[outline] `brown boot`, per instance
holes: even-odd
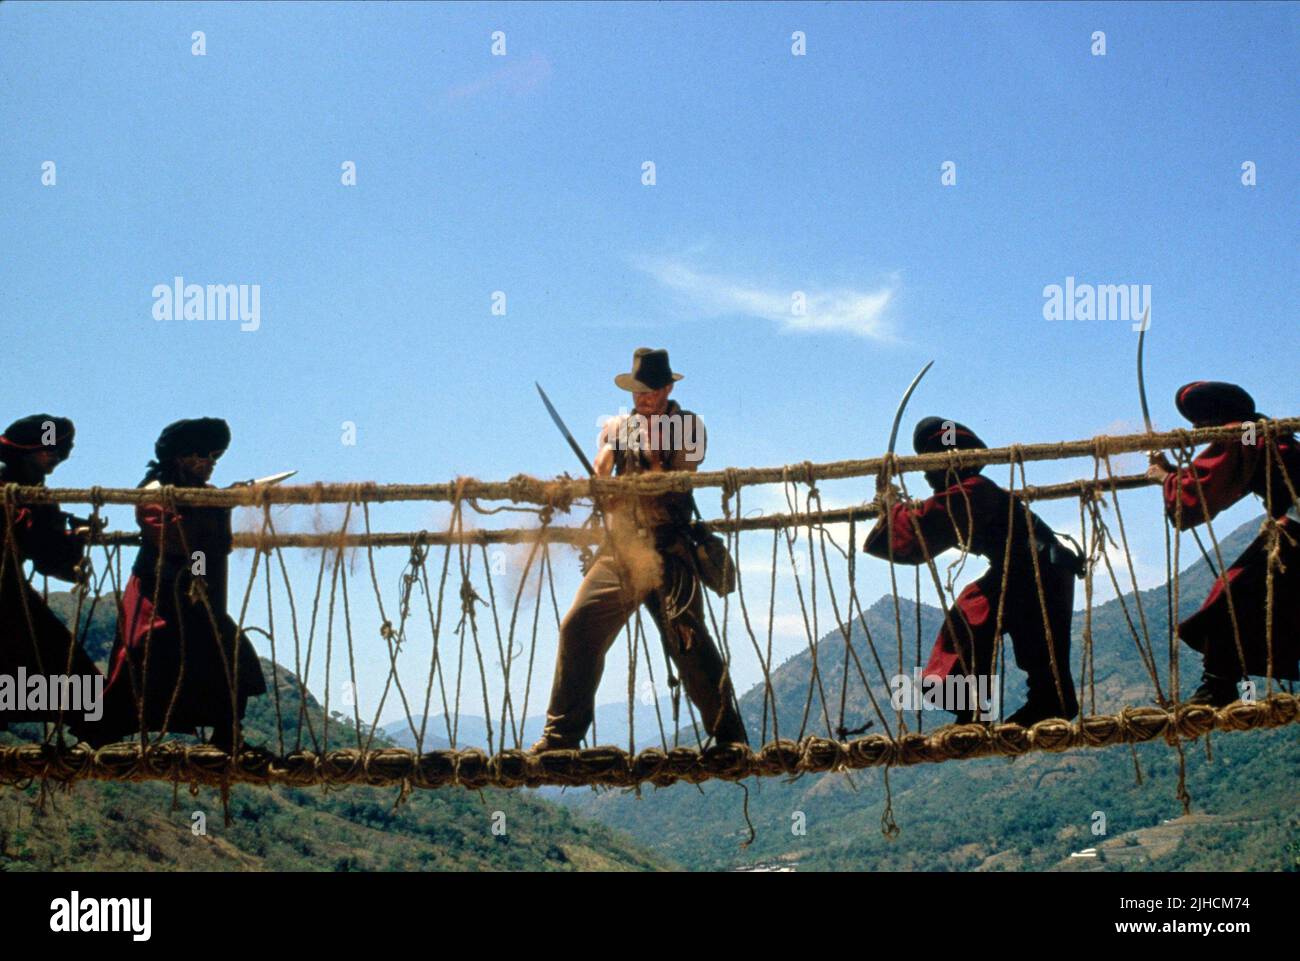
[[[528,749],[528,753],[533,754],[562,750],[579,750],[581,745],[581,740],[568,738],[554,733],[545,733]]]
[[[725,710],[723,715],[712,735],[715,745],[735,744],[748,746],[749,740],[743,721],[734,710]]]

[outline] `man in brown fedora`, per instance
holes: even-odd
[[[645,603],[658,627],[690,699],[699,710],[705,731],[718,743],[747,743],[746,731],[737,709],[728,669],[706,627],[703,596],[690,531],[695,504],[691,492],[661,494],[607,502],[608,535],[561,625],[557,662],[544,732],[532,751],[577,748],[592,723],[595,697],[608,651],[632,614]],[[634,352],[632,371],[615,377],[616,386],[633,394],[635,412],[608,421],[602,431],[594,465],[597,476],[630,475],[648,472],[696,470],[704,457],[705,437],[702,421],[668,397],[682,375],[672,371],[667,351],[639,348]]]

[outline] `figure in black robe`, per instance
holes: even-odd
[[[20,670],[27,677],[77,677],[85,695],[102,693],[102,675],[62,621],[52,612],[24,575],[24,562],[31,562],[37,574],[72,582],[80,582],[86,530],[56,504],[14,505],[0,521],[0,648],[0,673],[16,685]],[[44,487],[46,476],[71,454],[75,430],[71,420],[39,413],[13,423],[0,438],[0,483]],[[44,709],[0,710],[0,730],[13,723],[57,722],[61,710],[48,706]],[[94,710],[62,711],[64,727],[81,737],[94,726],[84,718]]]
[[[267,691],[256,650],[227,613],[228,558],[232,548],[231,509],[179,505],[170,510],[158,502],[138,505],[136,515],[144,539],[125,591],[117,638],[110,661],[105,722],[118,737],[142,730],[196,733],[197,728],[212,727],[211,743],[228,750],[242,742],[240,728],[248,700]],[[162,432],[142,486],[206,487],[215,465],[231,438],[226,422],[212,417],[175,422]]]

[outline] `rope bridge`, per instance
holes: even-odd
[[[65,742],[63,721],[46,724],[43,741],[0,747],[0,783],[156,780],[196,784],[389,785],[410,788],[567,785],[639,786],[864,769],[1163,740],[1182,757],[1181,743],[1213,732],[1282,727],[1300,722],[1300,698],[1277,687],[1270,670],[1262,696],[1218,709],[1182,702],[1176,623],[1180,597],[1181,535],[1177,518],[1165,522],[1168,627],[1163,658],[1158,655],[1134,567],[1119,494],[1153,485],[1144,475],[1116,475],[1112,455],[1167,450],[1185,468],[1197,444],[1242,439],[1241,427],[1097,437],[1070,442],[721,471],[643,474],[616,478],[475,480],[419,485],[333,484],[245,488],[77,489],[7,486],[2,490],[9,544],[20,505],[89,503],[95,528],[105,505],[245,507],[256,514],[256,529],[235,534],[235,547],[253,551],[246,585],[228,593],[238,628],[266,636],[274,669],[267,681],[275,726],[266,745],[227,751],[163,733],[100,748]],[[951,724],[926,733],[923,712],[893,708],[882,691],[921,659],[921,578],[930,580],[949,624],[970,540],[959,535],[958,559],[943,566],[921,539],[925,562],[915,568],[915,633],[905,626],[896,564],[890,556],[893,638],[872,631],[857,589],[859,524],[879,518],[892,490],[906,499],[908,473],[1005,466],[1013,512],[1039,501],[1074,501],[1078,508],[1078,539],[1086,563],[1082,635],[1077,664],[1051,663],[1059,686],[1061,671],[1072,674],[1083,706],[1078,722]],[[743,659],[762,670],[761,701],[745,720],[761,728],[760,747],[710,743],[688,698],[683,719],[665,718],[651,645],[639,609],[621,633],[628,663],[626,748],[602,745],[594,728],[584,749],[528,753],[523,725],[552,666],[536,654],[543,621],[558,635],[562,606],[555,585],[558,547],[576,549],[586,564],[604,537],[594,507],[606,498],[693,491],[720,488],[722,515],[707,522],[737,560],[735,592],[704,597],[711,631],[728,669]],[[1093,630],[1095,578],[1110,586],[1149,684],[1149,703],[1098,713]],[[122,606],[122,551],[140,543],[140,535],[102,532],[91,537],[98,571],[73,591],[72,643],[83,646],[99,604]],[[811,665],[806,690],[779,709],[773,648],[778,573],[789,574]],[[451,516],[442,531],[377,532],[370,529],[372,503],[444,502]],[[336,670],[355,688],[358,658],[387,661],[387,675],[372,713],[350,697],[350,717],[330,710]],[[339,504],[344,514],[337,530],[309,534],[277,531],[272,507]],[[770,531],[767,611],[752,604],[741,559],[743,542],[765,541]],[[853,478],[876,478],[881,495],[854,508],[824,509],[818,483]],[[1026,463],[1090,457],[1092,475],[1066,484],[1028,486]],[[1267,595],[1271,600],[1280,536],[1273,501],[1300,507],[1289,477],[1282,491],[1269,486],[1265,527],[1270,546]],[[527,553],[512,591],[495,583],[487,547],[514,544]],[[379,718],[394,698],[405,712],[414,749],[393,748],[380,738]],[[314,551],[319,557],[309,605],[293,585],[286,551]],[[1278,462],[1278,437],[1300,428],[1300,418],[1260,421],[1255,425],[1266,465]],[[747,517],[744,494],[754,487],[778,488],[788,507],[783,513]],[[646,689],[655,708],[657,746],[638,748],[634,700]],[[472,703],[486,722],[486,748],[462,746],[461,715]],[[382,589],[377,553],[396,549],[408,552],[393,592]],[[841,664],[818,662],[826,615],[845,643]],[[417,639],[431,646],[426,668],[414,679],[398,665]],[[470,519],[502,514],[528,518],[528,526],[480,529]],[[353,627],[363,595],[373,604],[374,636],[361,638]],[[324,660],[324,705],[313,711],[307,680]],[[999,604],[992,673],[1002,677],[1004,612]],[[1206,522],[1214,571],[1228,569],[1212,522]],[[556,516],[592,511],[586,524],[556,525]],[[1036,559],[1032,570],[1041,600],[1044,582]],[[433,709],[441,709],[441,732],[430,730]],[[365,559],[360,591],[353,563]],[[425,750],[435,737],[451,746]],[[213,609],[201,590],[193,601]],[[488,663],[502,669],[490,684]]]

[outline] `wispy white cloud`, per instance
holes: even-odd
[[[478,80],[451,88],[444,95],[449,102],[471,99],[490,92],[517,94],[526,93],[546,83],[552,75],[552,64],[545,56],[535,53],[526,59],[512,60]]]
[[[897,291],[896,279],[873,290],[839,288],[822,290],[793,288],[780,289],[754,281],[702,271],[680,258],[638,258],[633,263],[663,286],[682,296],[693,311],[712,316],[741,315],[777,323],[785,330],[796,332],[841,332],[878,340],[891,340],[886,313]],[[802,311],[796,309],[796,291],[803,293]]]

